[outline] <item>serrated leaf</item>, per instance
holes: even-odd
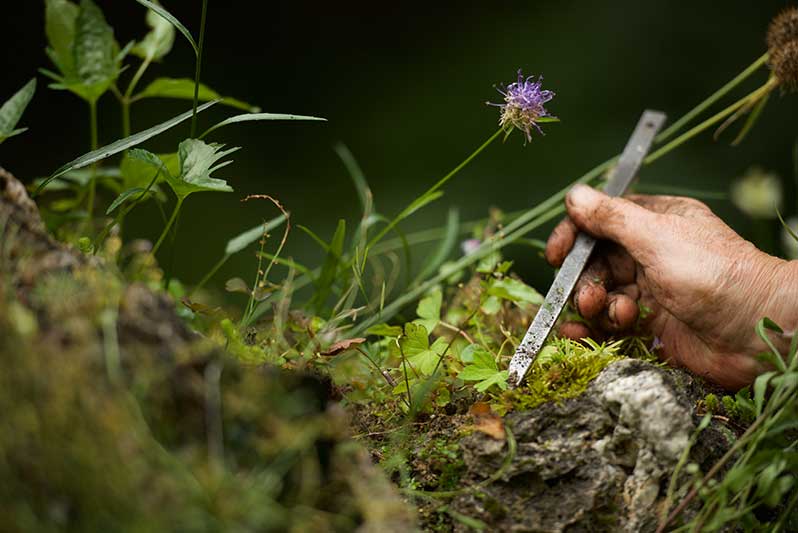
[[[36,79],[34,78],[27,83],[0,107],[0,143],[7,139],[24,131],[28,128],[18,129],[14,129],[21,118],[24,112],[34,95],[36,88]]]
[[[89,101],[94,101],[108,89],[118,75],[119,69],[117,62],[118,46],[115,41],[112,28],[108,25],[100,8],[91,0],[81,0],[80,7],[75,23],[74,41],[72,48],[76,78],[75,83],[68,76],[65,81],[66,87]]]
[[[244,232],[229,240],[224,251],[226,255],[231,255],[239,252],[262,237],[263,235],[275,229],[284,223],[286,218],[285,215],[281,214],[267,222],[258,225]]]
[[[191,45],[196,56],[199,55],[198,47],[193,37],[187,28],[173,15],[162,6],[149,0],[136,0],[137,2],[151,10],[174,26],[187,40]]]
[[[133,98],[132,101],[149,98],[165,98],[193,100],[194,96],[195,84],[194,80],[186,78],[167,78],[163,77],[155,80]],[[203,101],[219,100],[224,105],[254,113],[260,112],[260,108],[234,98],[222,96],[217,92],[206,85],[201,83],[199,87],[198,100]]]
[[[404,335],[400,337],[398,341],[403,353],[405,357],[410,357],[419,353],[429,348],[429,340],[427,330],[421,325],[410,323],[406,323],[404,329]]]
[[[418,351],[411,349],[409,351],[416,351],[412,355],[408,355],[408,348],[404,352],[409,363],[420,373],[425,376],[431,375],[439,365],[439,361],[443,356],[448,345],[447,339],[439,338],[430,346],[425,349]]]
[[[499,371],[497,364],[492,354],[477,345],[470,345],[474,347],[465,359],[461,353],[461,360],[470,359],[472,362],[463,368],[460,372],[457,377],[465,381],[479,381],[474,387],[480,392],[484,392],[495,385],[504,390],[507,388],[508,370]],[[470,347],[463,351],[468,351]]]
[[[125,188],[146,187],[159,171],[158,181],[165,181],[167,176],[179,174],[179,162],[177,153],[165,154],[157,154],[138,148],[133,148],[125,152],[120,166],[120,170]],[[157,187],[153,188],[158,191]]]
[[[186,120],[192,117],[193,111],[188,111],[184,113],[148,129],[117,141],[83,155],[64,165],[57,170],[46,180],[39,187],[34,193],[34,195],[38,194],[44,185],[50,181],[72,170],[79,169],[138,145],[155,136],[168,130]],[[217,102],[214,101],[203,104],[197,108],[197,113],[206,110]]]
[[[112,212],[129,198],[134,195],[139,194],[145,191],[146,189],[142,187],[133,187],[135,188],[128,189],[121,193],[111,204],[106,211],[106,215],[108,215]]]
[[[440,315],[442,303],[442,293],[440,289],[436,289],[430,294],[419,301],[416,311],[419,319],[414,321],[417,324],[423,325],[428,332],[432,332],[440,320]]]
[[[163,17],[158,14],[152,9],[148,9],[146,16],[146,23],[151,29],[140,42],[136,43],[131,50],[131,53],[143,59],[153,61],[158,61],[167,55],[171,50],[173,46],[175,37],[175,26]]]
[[[72,52],[72,48],[75,38],[75,25],[79,10],[77,5],[67,0],[46,0],[45,7],[45,31],[49,45],[47,53],[51,60],[65,77],[71,78],[75,76],[74,58]]]
[[[199,138],[204,138],[212,132],[222,127],[232,124],[254,121],[327,121],[327,119],[318,117],[287,114],[261,113],[249,113],[234,116],[226,119],[211,127],[202,134]]]
[[[487,291],[487,294],[512,301],[515,303],[527,303],[535,305],[542,305],[544,301],[543,296],[531,287],[516,279],[510,278],[505,278],[493,281]]]
[[[178,146],[179,172],[178,176],[166,176],[167,182],[179,198],[185,198],[191,193],[203,191],[232,192],[233,190],[224,179],[210,177],[213,172],[231,163],[232,160],[216,164],[223,158],[240,148],[236,147],[226,150],[221,150],[225,145],[215,144],[209,144],[196,139],[186,139]]]

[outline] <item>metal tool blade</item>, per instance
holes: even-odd
[[[574,245],[559,271],[542,305],[510,362],[508,383],[512,389],[520,385],[549,335],[568,300],[596,244],[596,240],[587,234],[580,232],[575,241]],[[646,110],[641,117],[607,183],[603,191],[611,196],[621,196],[634,178],[657,133],[666,120],[666,115],[658,111]]]

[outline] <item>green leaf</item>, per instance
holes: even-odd
[[[115,41],[112,28],[108,25],[100,8],[91,0],[81,0],[79,13],[75,21],[75,31],[72,49],[76,76],[75,81],[67,76],[64,83],[65,87],[71,90],[88,101],[96,101],[110,86],[117,77],[120,70],[117,62],[118,46]]]
[[[19,129],[14,129],[34,95],[36,88],[36,79],[33,78],[0,107],[0,143],[9,138],[27,130],[27,128]]]
[[[176,153],[156,155],[146,150],[137,148],[132,148],[126,152],[120,165],[120,171],[123,178],[123,183],[126,188],[143,187],[147,185],[152,179],[155,173],[159,171],[163,173],[163,181],[168,176],[173,176],[179,174],[179,161]]]
[[[232,160],[216,164],[219,160],[240,149],[237,147],[222,151],[224,145],[216,144],[208,144],[196,139],[186,139],[178,146],[179,176],[166,176],[167,182],[179,198],[186,198],[190,193],[205,191],[232,192],[233,190],[225,180],[211,177],[213,172],[233,162]]]
[[[382,323],[384,324],[378,324],[371,327],[366,330],[366,335],[373,335],[389,337],[396,337],[402,334],[403,329],[399,326],[392,326]]]
[[[175,17],[163,7],[149,0],[136,0],[137,2],[151,10],[174,26],[188,41],[194,50],[195,56],[199,55],[198,47],[194,39],[188,29]]]
[[[507,382],[508,374],[507,370],[499,371],[497,364],[492,354],[486,350],[474,344],[465,349],[461,355],[462,360],[470,359],[473,361],[463,368],[460,372],[457,377],[465,381],[479,381],[474,387],[480,392],[484,392],[495,385],[504,391],[508,387]],[[467,357],[463,356],[468,352]]]
[[[420,319],[413,321],[417,324],[424,326],[427,332],[431,332],[437,325],[440,320],[440,315],[442,303],[442,293],[440,289],[435,289],[433,292],[419,301],[416,311]]]
[[[79,9],[77,5],[67,0],[46,0],[45,19],[45,31],[49,45],[47,53],[51,60],[65,77],[70,78],[76,76],[72,48],[75,38],[75,27]]]
[[[337,143],[334,148],[337,154],[346,168],[354,184],[362,208],[365,214],[367,209],[373,209],[373,202],[371,198],[371,192],[364,173],[353,155],[346,145],[342,143]]]
[[[519,280],[511,278],[504,278],[502,279],[493,281],[487,291],[487,294],[512,301],[516,303],[527,303],[535,305],[542,305],[544,301],[544,297],[534,289],[525,284]]]
[[[131,196],[144,192],[146,189],[142,187],[133,187],[135,188],[128,189],[121,193],[111,204],[106,211],[106,215],[109,215],[111,213]]]
[[[177,78],[159,78],[150,83],[144,90],[132,98],[132,101],[148,98],[165,98],[193,100],[195,84],[194,80],[186,78],[178,79]],[[259,112],[260,108],[234,98],[224,97],[206,85],[201,83],[199,87],[198,101],[207,101],[216,100],[225,105],[253,113]]]
[[[285,215],[281,214],[267,222],[258,225],[244,232],[229,240],[224,251],[226,255],[232,255],[241,251],[251,244],[255,242],[267,233],[275,229],[284,223],[286,219]]]
[[[167,55],[171,50],[173,46],[175,37],[175,26],[152,9],[148,9],[146,17],[146,23],[151,29],[144,38],[133,46],[131,53],[143,59],[153,61],[158,61]]]
[[[148,129],[117,141],[81,156],[59,168],[46,180],[37,189],[34,193],[34,197],[49,181],[74,170],[87,166],[130,148],[138,145],[153,137],[170,129],[191,117],[193,113],[191,110],[184,113]],[[197,108],[197,113],[207,109],[217,102],[213,101],[202,105]]]
[[[211,127],[202,134],[199,138],[204,138],[212,132],[227,125],[244,122],[257,121],[274,121],[278,120],[295,121],[327,121],[327,119],[318,117],[298,115],[286,114],[260,113],[249,113],[230,117]]]
[[[754,395],[755,413],[758,417],[762,412],[765,394],[767,390],[768,383],[771,378],[776,375],[776,372],[767,372],[758,376],[754,383],[753,389],[754,391]]]
[[[448,343],[445,339],[439,338],[430,347],[427,330],[421,325],[410,323],[405,325],[405,335],[399,338],[399,341],[402,351],[408,362],[417,372],[425,376],[432,375],[438,365],[439,361],[444,354]]]
[[[175,27],[167,20],[151,9],[148,8],[146,20],[150,30],[140,42],[136,43],[130,51],[134,55],[146,60],[153,61],[157,61],[164,58],[168,53],[172,51],[172,46],[175,42]]]
[[[313,305],[319,310],[323,307],[331,292],[333,284],[337,276],[339,264],[342,256],[346,230],[346,223],[344,219],[340,219],[328,249],[326,257],[316,282],[316,293],[313,298]]]

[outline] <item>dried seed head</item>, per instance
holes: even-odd
[[[773,73],[779,81],[781,86],[787,90],[794,91],[798,91],[798,40],[794,40],[784,44],[778,49],[771,51],[769,61],[770,67]]]
[[[798,7],[789,7],[777,15],[770,23],[767,34],[767,43],[769,52],[772,54],[783,47],[790,42],[798,40]]]

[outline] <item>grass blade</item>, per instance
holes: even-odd
[[[106,215],[109,215],[111,213],[131,196],[138,193],[144,192],[146,188],[140,187],[133,187],[122,192],[109,206],[106,211]]]
[[[229,240],[226,245],[225,252],[226,255],[232,255],[241,251],[251,244],[255,242],[265,234],[275,229],[284,223],[286,219],[285,215],[281,214],[267,222],[259,224]]]
[[[430,256],[429,260],[424,265],[412,284],[413,285],[419,283],[428,276],[436,271],[449,257],[456,246],[459,233],[459,214],[456,208],[451,208],[448,213],[446,227],[444,236],[434,255]]]
[[[188,111],[153,127],[117,141],[86,154],[62,166],[40,184],[33,195],[37,196],[47,183],[73,170],[87,166],[142,143],[149,139],[166,131],[192,117],[193,111]],[[213,100],[197,108],[197,112],[204,111],[218,102]]]
[[[149,0],[135,0],[140,4],[148,8],[166,20],[171,24],[188,40],[194,51],[195,55],[199,56],[199,50],[196,42],[190,32],[181,22],[162,6]]]
[[[371,191],[364,174],[361,168],[351,152],[344,143],[337,143],[333,148],[343,163],[349,174],[354,184],[359,199],[364,212],[370,209],[374,209]]]
[[[328,252],[316,283],[316,292],[312,300],[315,307],[320,310],[323,306],[331,292],[333,283],[334,283],[343,251],[346,229],[346,223],[344,219],[340,219],[336,230],[329,246]]]
[[[255,121],[273,121],[277,120],[296,121],[326,121],[326,119],[318,117],[287,114],[261,113],[249,113],[234,116],[224,120],[205,131],[199,138],[201,139],[218,129],[227,125],[244,122]]]

